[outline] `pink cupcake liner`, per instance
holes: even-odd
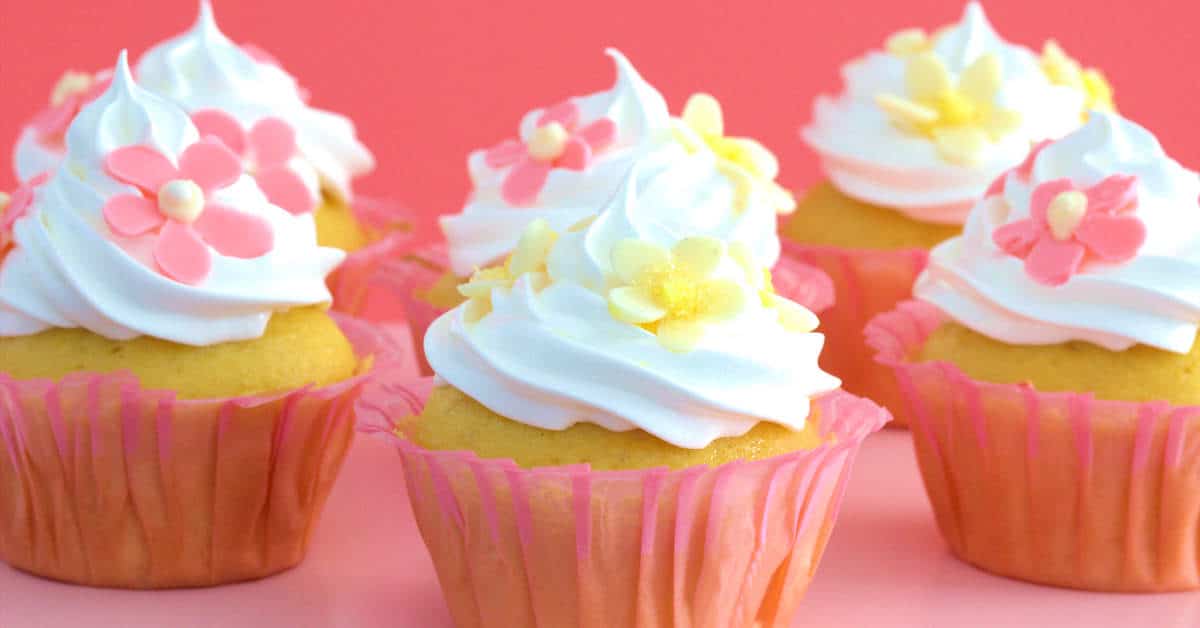
[[[419,223],[414,213],[392,200],[357,196],[353,202],[353,211],[358,221],[366,227],[368,231],[377,235],[378,239],[362,249],[349,253],[343,262],[327,279],[327,284],[333,297],[333,310],[354,316],[361,316],[366,308],[370,291],[376,284],[376,277],[387,261],[397,257],[414,236],[413,231]]]
[[[784,254],[821,270],[830,277],[835,287],[836,303],[822,316],[820,330],[826,335],[826,344],[820,359],[823,369],[841,378],[844,389],[851,393],[872,399],[890,410],[894,418],[891,426],[904,427],[910,423],[900,392],[889,370],[876,363],[874,353],[864,340],[863,332],[869,321],[877,315],[892,309],[899,303],[910,298],[913,284],[928,262],[928,251],[921,249],[879,250],[806,245],[784,239]]]
[[[950,362],[915,362],[918,350],[945,318],[933,305],[911,301],[873,320],[867,331],[868,342],[877,352],[879,362],[893,370],[913,418],[914,442],[922,475],[942,534],[958,557],[987,571],[1032,582],[1100,591],[1151,592],[1200,588],[1200,406],[1178,406],[1163,402],[1140,403],[1100,400],[1088,393],[1045,393],[1027,384],[994,384],[973,380]]]
[[[408,256],[389,265],[385,273],[391,288],[403,305],[412,335],[420,374],[433,374],[424,354],[423,339],[428,328],[444,311],[415,296],[418,292],[426,290],[449,271],[448,253],[444,242],[427,245]],[[792,256],[783,255],[772,270],[774,286],[777,293],[800,304],[817,313],[823,313],[835,304],[834,283],[825,272]],[[822,326],[826,322],[822,316]]]
[[[863,439],[890,420],[886,411],[870,402],[838,391],[818,400],[823,427],[833,440],[819,448],[767,459],[674,471],[665,468],[623,471],[593,471],[586,465],[522,469],[510,460],[482,459],[470,452],[424,450],[401,435],[432,389],[434,378],[391,382],[391,407],[372,416],[360,415],[363,429],[393,441],[403,461],[411,503],[456,624],[462,628],[530,626],[663,627],[790,626],[814,573],[833,527],[853,460]]]
[[[74,374],[60,380],[15,380],[0,372],[0,558],[16,568],[48,578],[92,586],[131,588],[196,587],[260,578],[291,568],[303,560],[309,538],[353,438],[355,401],[373,375],[365,374],[325,388],[308,387],[277,394],[206,400],[180,400],[170,391],[142,389],[132,374]],[[373,354],[380,336],[369,324],[345,317],[336,318],[362,357]]]

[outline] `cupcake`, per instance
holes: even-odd
[[[142,56],[133,72],[144,87],[179,104],[191,115],[202,136],[216,136],[240,157],[247,172],[253,176],[273,204],[296,214],[315,214],[320,244],[351,253],[330,280],[337,309],[353,313],[361,311],[372,274],[382,261],[399,250],[403,217],[374,200],[356,201],[351,186],[352,179],[372,171],[375,159],[356,136],[353,124],[345,117],[309,106],[308,94],[274,57],[254,45],[236,45],[217,28],[209,2],[204,0],[196,24],[185,33],[154,46]],[[19,178],[24,181],[57,165],[64,156],[63,132],[80,107],[96,97],[106,86],[106,76],[68,72],[54,89],[50,107],[36,117],[20,134],[13,161]]]
[[[642,176],[642,207],[651,208],[676,229],[683,228],[747,246],[757,262],[772,267],[780,260],[780,242],[776,232],[776,213],[791,211],[795,200],[774,182],[778,167],[775,157],[757,141],[725,136],[720,104],[709,95],[693,96],[680,119],[672,118],[662,95],[642,78],[627,59],[615,50],[609,50],[618,78],[610,90],[572,98],[526,114],[519,125],[519,139],[508,139],[488,149],[473,151],[467,161],[473,189],[461,212],[439,219],[446,242],[417,253],[394,271],[401,295],[409,304],[410,320],[418,347],[429,322],[464,299],[455,288],[476,270],[497,263],[512,251],[525,225],[540,218],[558,232],[597,212],[613,195],[636,163]],[[787,262],[779,270],[779,290],[818,311],[831,303],[831,285],[827,277],[808,266]]]
[[[1042,55],[1000,39],[977,3],[969,3],[960,22],[927,35],[919,29],[902,30],[888,38],[882,51],[873,51],[845,66],[843,93],[817,98],[812,121],[803,131],[802,138],[817,153],[826,179],[809,190],[782,232],[792,252],[829,273],[836,285],[837,304],[825,318],[829,346],[823,367],[842,378],[848,391],[875,399],[892,409],[901,425],[908,421],[898,409],[900,396],[887,372],[876,365],[862,339],[863,326],[876,314],[886,311],[911,295],[911,287],[933,245],[958,233],[969,209],[999,175],[1023,162],[1036,142],[1060,137],[1079,127],[1089,109],[1112,110],[1111,93],[1099,72],[1083,69],[1051,41]]]
[[[1200,565],[1196,551],[1200,503],[1200,348],[1195,341],[1200,323],[1200,296],[1195,279],[1200,271],[1200,178],[1168,157],[1150,132],[1116,114],[1095,112],[1083,128],[1040,149],[1026,164],[1005,175],[970,213],[962,235],[937,246],[914,288],[915,300],[874,320],[866,333],[881,362],[892,368],[907,399],[920,467],[941,531],[957,556],[990,572],[1038,583],[1103,591],[1152,592],[1200,588]]]
[[[0,558],[16,568],[52,579],[94,586],[140,588],[207,586],[266,576],[297,565],[353,435],[351,411],[368,372],[371,333],[362,323],[327,315],[331,296],[324,279],[344,258],[343,252],[318,245],[312,212],[296,214],[272,203],[237,155],[217,139],[202,136],[184,109],[135,85],[123,52],[107,90],[77,114],[67,131],[62,165],[29,181],[10,198],[0,220],[0,518]]]
[[[386,426],[404,460],[411,503],[458,626],[789,626],[828,538],[853,457],[862,439],[888,421],[886,410],[836,390],[839,382],[816,365],[823,341],[812,312],[772,291],[769,269],[743,244],[698,234],[639,207],[638,186],[657,184],[635,169],[604,211],[560,232],[542,217],[527,227],[506,263],[476,271],[460,291],[469,299],[433,322],[425,340],[426,354],[437,376],[408,387],[416,414]]]

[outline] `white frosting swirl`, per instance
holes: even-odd
[[[641,188],[663,206],[681,211],[674,219],[700,225],[706,234],[728,240],[745,241],[768,267],[774,264],[781,248],[776,233],[775,210],[765,192],[755,189],[743,209],[734,209],[735,184],[719,171],[716,156],[706,149],[691,155],[673,136],[673,130],[691,132],[673,122],[663,96],[643,79],[624,56],[612,49],[606,51],[616,65],[617,79],[613,89],[573,99],[580,109],[581,126],[606,116],[615,122],[618,140],[583,171],[552,169],[535,206],[512,206],[503,199],[500,189],[510,168],[493,169],[485,163],[486,150],[476,150],[469,156],[468,167],[474,189],[461,213],[441,218],[441,226],[448,242],[452,271],[462,278],[510,253],[526,225],[537,219],[545,219],[559,231],[594,213],[611,199],[636,162],[639,166]],[[520,124],[522,138],[532,132],[543,109],[526,113]],[[672,173],[667,179],[659,176],[664,172]]]
[[[109,177],[102,162],[108,153],[123,146],[147,145],[173,160],[200,137],[185,111],[134,84],[123,51],[110,89],[78,115],[67,132],[67,158],[37,192],[28,213],[14,224],[15,246],[0,264],[0,336],[30,335],[53,327],[80,327],[109,338],[122,340],[145,335],[194,346],[261,337],[272,313],[296,306],[326,303],[332,300],[323,278],[345,258],[341,251],[318,247],[312,214],[295,216],[269,203],[252,179],[245,175],[232,185],[214,192],[212,199],[228,207],[266,219],[274,233],[274,249],[255,259],[228,258],[212,250],[212,273],[197,287],[174,282],[152,269],[150,258],[154,235],[120,239],[110,234],[101,210],[107,200],[116,195],[135,193],[136,189]]]
[[[476,322],[468,322],[465,306],[450,311],[432,324],[424,343],[429,361],[438,376],[500,415],[541,429],[562,430],[577,422],[590,422],[614,431],[641,429],[681,448],[704,448],[717,438],[744,434],[762,420],[801,430],[810,412],[809,398],[837,388],[839,380],[819,370],[817,360],[824,341],[822,334],[792,331],[781,325],[777,310],[766,307],[741,266],[726,256],[714,275],[737,282],[745,292],[746,307],[732,320],[711,325],[693,350],[682,354],[665,349],[650,332],[612,317],[604,291],[612,274],[611,251],[616,242],[634,237],[669,249],[683,237],[697,234],[684,223],[657,220],[642,208],[636,190],[640,177],[632,173],[609,207],[584,229],[561,234],[546,262],[551,283],[538,292],[526,274],[510,289],[493,289],[491,313]]]
[[[1079,339],[1119,352],[1138,343],[1185,354],[1194,344],[1200,320],[1200,178],[1167,156],[1151,132],[1115,114],[1093,112],[1085,127],[1039,152],[1029,181],[1014,173],[1007,176],[1002,195],[983,200],[971,213],[963,234],[934,248],[928,268],[919,278],[913,291],[917,297],[933,303],[958,322],[982,334],[1013,345],[1045,345]],[[1060,287],[1041,285],[1028,276],[1021,260],[1003,253],[993,241],[993,232],[1002,225],[1030,217],[1030,197],[1036,185],[1064,177],[1081,186],[1090,186],[1113,174],[1137,176],[1137,215],[1146,226],[1147,238],[1135,258],[1123,264],[1092,263]]]
[[[968,167],[945,162],[929,139],[897,128],[875,101],[879,94],[905,94],[905,58],[878,50],[848,64],[843,70],[845,89],[838,97],[821,96],[815,101],[813,122],[802,131],[803,138],[818,154],[827,177],[843,194],[872,204],[892,208],[916,220],[961,225],[974,202],[997,176],[1023,161],[1034,141],[1061,137],[1081,125],[1082,92],[1065,86],[1054,86],[1042,71],[1034,52],[1004,41],[991,26],[978,2],[970,2],[960,23],[937,32],[934,50],[955,77],[983,54],[994,53],[1001,62],[1003,82],[995,104],[1021,114],[1021,127],[988,146],[977,165]]]
[[[319,175],[323,183],[342,198],[351,198],[351,179],[374,169],[374,158],[367,148],[357,140],[353,123],[346,117],[308,106],[295,79],[275,64],[257,61],[218,29],[208,0],[203,0],[196,24],[187,32],[153,47],[142,56],[136,67],[137,80],[146,88],[175,101],[190,112],[213,108],[222,110],[236,118],[247,129],[263,117],[277,117],[289,123],[295,131],[298,149],[309,167]]]
[[[61,162],[63,155],[61,147],[48,146],[39,141],[36,130],[31,126],[27,126],[21,131],[14,149],[13,164],[18,180],[22,182],[29,181],[38,175],[52,170]]]

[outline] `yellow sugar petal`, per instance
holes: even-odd
[[[953,88],[950,74],[943,60],[933,52],[926,52],[910,57],[906,67],[905,80],[909,97],[918,101],[932,99]]]
[[[468,323],[475,323],[491,313],[492,307],[490,298],[472,298],[465,303],[464,308],[464,320]]]
[[[755,266],[752,253],[747,245],[742,242],[735,242],[728,245],[728,251],[729,255],[743,270],[749,276],[755,273]]]
[[[981,154],[989,142],[989,136],[984,130],[972,127],[953,127],[937,129],[934,134],[934,141],[939,153],[944,160],[953,164],[967,166],[977,164]]]
[[[1089,109],[1110,112],[1117,110],[1113,98],[1113,91],[1111,85],[1101,71],[1094,69],[1088,69],[1082,73],[1083,88],[1087,96],[1086,103]]]
[[[739,162],[753,174],[763,179],[772,180],[778,175],[779,169],[778,160],[772,152],[759,142],[750,138],[730,138],[725,141],[736,147],[737,151],[740,156]]]
[[[703,287],[703,300],[701,315],[705,321],[723,321],[731,319],[740,314],[745,309],[745,293],[737,283],[729,280],[714,280],[706,283]]]
[[[611,255],[611,260],[614,272],[622,283],[629,284],[635,283],[647,271],[669,265],[671,261],[671,253],[664,248],[652,243],[632,238],[619,241],[613,248]]]
[[[599,216],[598,214],[589,216],[577,222],[569,227],[567,231],[573,233],[581,232],[591,226]]]
[[[808,333],[813,331],[819,326],[819,319],[812,311],[799,304],[784,298],[775,298],[774,305],[779,315],[779,321],[784,328],[799,333]]]
[[[931,42],[924,30],[919,28],[910,28],[898,31],[889,36],[885,43],[885,50],[893,55],[902,56],[924,52],[930,48]]]
[[[912,101],[890,94],[880,94],[876,96],[876,103],[893,122],[908,130],[915,130],[925,125],[933,124],[940,117],[936,110]]]
[[[998,140],[1011,133],[1015,132],[1020,128],[1022,121],[1022,116],[1018,111],[1005,109],[992,109],[983,121],[984,128],[989,136],[993,141]]]
[[[689,154],[698,152],[706,148],[707,144],[696,132],[688,126],[686,122],[673,120],[671,128],[674,138]]]
[[[701,323],[691,320],[670,320],[661,322],[657,328],[657,337],[660,345],[673,352],[683,353],[693,350],[705,333]]]
[[[797,202],[794,196],[790,191],[776,183],[772,182],[768,184],[768,192],[771,197],[773,206],[778,214],[791,214],[797,209]]]
[[[458,286],[457,290],[463,296],[467,298],[482,298],[489,297],[493,290],[500,288],[507,288],[511,286],[511,280],[501,279],[474,279]]]
[[[528,225],[522,234],[509,261],[509,270],[514,277],[518,277],[528,272],[534,271],[543,266],[547,257],[558,237],[545,219],[537,219]]]
[[[962,74],[959,81],[959,90],[977,104],[989,104],[993,102],[1003,83],[1002,66],[999,57],[992,53],[988,53],[977,58]]]
[[[722,137],[724,133],[723,116],[721,105],[713,96],[703,93],[692,94],[687,102],[683,111],[682,118],[691,128],[704,137]]]
[[[679,241],[672,250],[672,259],[677,268],[695,277],[708,277],[716,270],[725,253],[726,246],[722,240],[707,236],[694,236]]]
[[[549,274],[544,271],[534,271],[525,275],[525,278],[529,281],[530,285],[535,292],[539,292],[547,287],[552,283]]]
[[[658,305],[648,291],[641,287],[629,286],[624,286],[609,290],[607,302],[611,315],[616,319],[623,322],[637,325],[649,323],[662,319],[667,313],[666,309]]]

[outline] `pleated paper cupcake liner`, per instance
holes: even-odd
[[[863,332],[868,322],[877,315],[890,310],[903,301],[910,299],[914,282],[927,263],[929,253],[923,249],[877,250],[805,245],[784,239],[784,254],[821,270],[831,278],[835,288],[836,302],[821,318],[820,330],[826,335],[826,344],[820,359],[822,368],[842,379],[844,389],[851,393],[872,399],[890,410],[894,418],[891,426],[904,427],[910,423],[901,395],[890,372],[875,361],[874,352],[865,344]]]
[[[1095,399],[1090,393],[1041,393],[1029,385],[995,384],[973,380],[951,363],[913,361],[929,334],[945,320],[930,304],[909,301],[873,321],[867,333],[881,363],[892,369],[908,404],[919,465],[941,532],[957,556],[988,571],[1037,583],[1100,591],[1155,592],[1200,588],[1200,406],[1178,406],[1163,402],[1138,403]]]
[[[131,588],[201,587],[259,578],[291,568],[303,560],[309,539],[354,435],[354,402],[373,375],[365,371],[347,381],[324,387],[307,387],[276,394],[205,400],[178,400],[173,392],[143,389],[132,374],[74,374],[59,380],[15,380],[0,373],[0,559],[19,569],[47,578],[93,586]],[[336,320],[364,359],[375,352],[379,334],[369,324],[339,315]]]
[[[767,459],[674,471],[665,468],[623,471],[593,471],[586,465],[522,469],[510,460],[482,459],[469,452],[433,451],[421,448],[403,436],[433,386],[433,377],[392,384],[390,416],[364,417],[364,429],[391,439],[404,462],[410,500],[456,624],[462,628],[565,627],[790,627],[833,528],[852,463],[863,439],[890,419],[886,411],[870,402],[838,391],[819,399],[821,423],[831,440],[819,448]]]
[[[326,282],[333,297],[333,310],[354,316],[362,316],[367,305],[369,292],[376,284],[376,278],[387,261],[397,258],[414,237],[413,231],[419,223],[415,215],[397,202],[385,199],[357,196],[353,202],[353,211],[356,217],[376,238],[372,243],[363,248],[348,254],[342,264],[329,275]]]
[[[416,351],[416,358],[422,375],[433,375],[424,354],[423,341],[428,327],[446,310],[435,307],[418,296],[429,288],[449,271],[448,253],[444,242],[426,246],[389,265],[383,274],[397,297],[403,304]],[[796,302],[821,315],[823,329],[827,324],[827,315],[835,300],[834,283],[825,272],[795,257],[783,255],[772,270],[774,288],[778,294]]]

